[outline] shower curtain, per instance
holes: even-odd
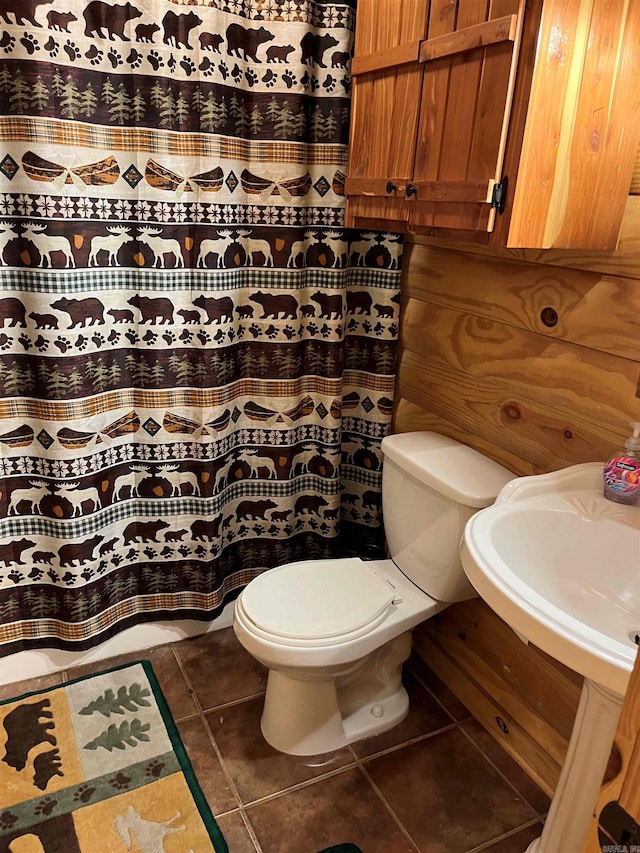
[[[377,555],[381,546],[381,440],[388,430],[392,406],[399,304],[400,237],[392,234],[350,233],[342,228],[349,108],[349,74],[355,3],[318,0],[145,0],[0,0],[0,654],[37,647],[84,649],[135,623],[176,618],[211,619],[255,574],[285,561],[350,554]]]

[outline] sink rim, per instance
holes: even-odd
[[[460,550],[462,565],[472,585],[491,608],[520,634],[565,665],[621,695],[625,692],[637,651],[631,640],[625,642],[611,637],[563,610],[515,573],[501,557],[490,535],[491,527],[496,519],[505,517],[512,507],[521,513],[525,503],[539,509],[548,495],[567,495],[580,493],[584,496],[601,496],[602,482],[602,465],[598,463],[584,463],[557,472],[513,479],[500,493],[494,505],[475,514],[467,522]],[[611,503],[617,514],[637,513],[640,524],[640,509]],[[581,514],[568,508],[568,514]],[[640,630],[640,613],[637,625]]]

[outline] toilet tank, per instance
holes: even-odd
[[[459,547],[466,522],[477,511],[492,504],[503,486],[515,477],[513,473],[473,449],[454,440],[431,432],[416,432],[389,436],[382,441],[384,459],[382,492],[385,530],[391,558],[410,580],[437,601],[451,603],[471,598],[477,594],[466,577],[460,561]]]

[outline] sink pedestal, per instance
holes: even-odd
[[[577,853],[583,849],[589,825],[608,761],[623,701],[623,697],[585,678],[575,724],[572,731],[568,750],[559,781],[541,837],[532,842],[525,853]]]

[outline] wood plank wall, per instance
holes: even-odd
[[[410,238],[406,244],[401,322],[401,349],[394,428],[396,432],[425,429],[451,436],[472,446],[521,475],[540,473],[587,461],[602,461],[627,438],[629,420],[640,420],[640,196],[629,196],[620,243],[615,253],[504,250],[465,246],[453,249],[426,238]],[[531,646],[527,646],[478,599],[452,607],[414,632],[415,649],[548,793],[554,790],[577,706],[581,679]]]

